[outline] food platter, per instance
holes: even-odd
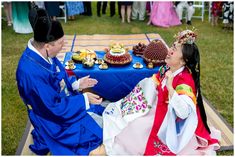
[[[123,61],[116,60],[116,61],[108,59],[107,56],[107,54],[104,55],[104,61],[108,63],[109,65],[116,66],[121,66],[126,65],[132,62],[132,57],[129,53],[127,54],[129,58]]]
[[[68,60],[70,61],[65,62],[66,67],[67,66],[71,64],[74,64],[73,60]]]
[[[143,67],[143,65],[142,64],[137,62],[138,63],[133,64],[133,68],[138,69],[144,68]]]
[[[99,69],[103,70],[108,69],[108,65],[105,63],[101,63],[103,64],[99,65]]]
[[[65,68],[67,70],[73,70],[77,67],[75,65],[71,66],[66,65]]]
[[[72,60],[76,63],[82,62],[85,58],[89,58],[94,59],[96,58],[96,54],[95,51],[87,49],[82,49],[82,50],[75,52],[74,53],[72,56]]]

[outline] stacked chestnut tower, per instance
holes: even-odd
[[[151,41],[149,45],[146,48],[143,54],[143,58],[146,64],[152,63],[154,66],[158,66],[163,64],[165,63],[165,59],[167,55],[168,51],[168,49],[166,45],[164,44],[162,40],[157,39],[152,41]]]

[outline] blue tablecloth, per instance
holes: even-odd
[[[123,66],[109,66],[109,68],[105,70],[100,70],[97,64],[96,64],[91,68],[84,68],[82,64],[76,64],[75,63],[76,67],[73,71],[76,75],[76,76],[80,78],[85,76],[90,75],[91,78],[94,78],[98,80],[98,84],[92,88],[93,91],[102,97],[110,101],[116,101],[124,97],[131,92],[131,91],[139,81],[147,77],[151,77],[152,75],[158,71],[159,67],[156,67],[152,69],[148,69],[143,61],[143,59],[132,54],[132,51],[129,51],[133,58],[132,62],[130,64]],[[138,62],[142,63],[144,67],[141,69],[135,69],[133,68],[133,64],[135,63]],[[64,66],[67,61],[71,59],[73,53],[71,52],[67,52],[64,61]],[[100,51],[96,51],[97,57],[102,59],[105,53],[106,52]]]

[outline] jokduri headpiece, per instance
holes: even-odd
[[[190,30],[185,30],[178,33],[178,34],[173,37],[175,37],[177,42],[183,44],[193,44],[195,42],[197,35],[194,31]]]
[[[32,8],[29,13],[29,20],[34,32],[34,39],[35,41],[48,43],[49,42],[54,41],[64,36],[63,28],[62,27],[59,21],[51,21],[49,15],[48,15],[46,10],[39,8],[35,8]]]

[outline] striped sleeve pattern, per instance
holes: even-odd
[[[197,102],[195,94],[194,94],[192,89],[191,86],[190,86],[186,84],[181,84],[177,86],[175,90],[176,90],[176,92],[180,95],[186,95],[190,97],[193,101],[196,106]]]

